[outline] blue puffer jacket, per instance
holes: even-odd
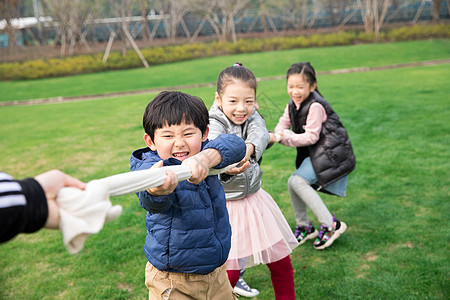
[[[226,262],[231,244],[231,234],[224,190],[217,175],[208,177],[197,186],[186,181],[179,182],[174,192],[165,196],[151,196],[145,191],[139,192],[138,195],[141,206],[148,211],[146,218],[147,235],[144,248],[146,257],[151,264],[162,271],[203,274],[208,274]],[[211,141],[206,141],[202,146],[202,150],[210,148],[217,149],[222,157],[222,162],[214,168],[221,168],[239,161],[244,157],[246,149],[244,141],[235,135],[224,134]],[[161,160],[156,152],[146,148],[133,151],[130,161],[132,171],[147,169],[157,162]],[[164,165],[180,165],[180,161],[174,158],[164,160]]]

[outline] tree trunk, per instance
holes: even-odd
[[[259,2],[259,6],[260,14],[261,19],[264,33],[267,34],[268,32],[267,19],[267,15],[265,7],[265,2],[264,0],[260,0]]]
[[[160,13],[160,14],[163,18],[163,22],[166,35],[167,40],[168,39],[171,39],[172,34],[171,31],[171,26],[168,20],[167,20],[165,12],[161,10]]]
[[[189,33],[189,29],[186,24],[184,20],[184,18],[182,18],[180,23],[184,31],[187,38],[190,38],[191,36],[190,31]]]
[[[144,40],[148,41],[150,38],[150,30],[148,24],[147,16],[149,13],[150,9],[148,5],[148,1],[144,0],[140,0],[139,2],[141,10],[142,22],[142,36]]]
[[[190,40],[190,43],[193,43],[198,36],[201,31],[203,28],[207,18],[204,16],[201,21],[199,25],[196,30],[192,36]]]
[[[151,32],[150,39],[151,40],[153,40],[157,32],[159,26],[161,22],[161,19],[159,18],[154,26]]]
[[[219,42],[225,43],[226,42],[226,38],[222,32],[221,32],[220,28],[213,18],[212,19],[209,15],[206,17],[216,34],[217,38],[218,38]],[[215,16],[214,17],[215,19]]]
[[[9,51],[10,53],[14,53],[16,51],[17,45],[17,40],[15,35],[16,31],[14,27],[9,23],[9,19],[5,28],[5,32],[9,39]]]
[[[441,0],[433,0],[432,3],[432,18],[434,22],[439,22],[440,18],[439,14],[439,10],[441,2]]]
[[[418,10],[417,11],[415,16],[412,22],[413,24],[417,23],[417,22],[421,15],[424,9],[425,3],[426,5],[426,0],[422,0],[421,3],[421,4]]]
[[[278,32],[278,31],[274,22],[272,18],[270,17],[272,16],[267,16],[269,23],[271,26],[273,32]]]
[[[170,29],[171,35],[170,40],[173,41],[175,41],[175,39],[177,32],[177,28],[178,22],[172,18],[174,17],[172,15],[171,17],[171,31]]]
[[[150,38],[150,32],[148,24],[147,16],[148,14],[148,10],[142,12],[142,36],[144,40],[148,41]]]
[[[230,29],[232,37],[233,43],[236,44],[237,44],[237,38],[236,34],[234,18],[232,14],[230,14],[229,19],[230,25]]]

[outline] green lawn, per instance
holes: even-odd
[[[295,249],[291,257],[295,271],[296,294],[299,299],[448,299],[450,295],[450,253],[447,246],[450,240],[449,221],[449,181],[450,116],[449,87],[450,69],[448,65],[409,68],[370,72],[320,76],[317,81],[320,90],[333,106],[348,129],[357,156],[357,167],[350,177],[347,198],[324,196],[326,203],[349,227],[347,232],[325,251],[315,251],[310,242]],[[129,153],[143,145],[141,121],[145,106],[155,95],[140,95],[89,101],[31,106],[16,106],[0,107],[0,161],[1,169],[18,178],[32,176],[51,168],[58,168],[86,181],[129,170]],[[120,218],[106,225],[100,233],[89,237],[83,250],[78,255],[70,256],[63,246],[60,232],[44,230],[32,235],[22,235],[0,247],[0,299],[148,299],[144,280],[145,257],[143,252],[145,211],[141,208],[135,195],[112,198],[113,204],[121,204],[125,210]],[[295,224],[286,185],[287,179],[294,170],[295,149],[276,144],[263,155],[263,186],[277,201],[292,228]],[[284,79],[259,82],[258,99],[268,128],[273,129],[287,102]],[[274,299],[267,266],[258,266],[247,270],[245,277],[248,283],[262,292],[256,299]],[[213,101],[214,87],[184,90],[201,97],[209,107]],[[281,75],[288,64],[287,60],[279,70],[270,74],[262,65],[256,76]],[[402,57],[383,57],[376,59],[380,65],[396,63]],[[244,55],[260,62],[268,54]],[[229,57],[217,58],[217,65],[228,65]],[[350,67],[355,65],[334,63],[329,69]],[[381,54],[383,47],[394,48],[393,44],[373,45]],[[188,62],[166,66],[181,70]],[[354,59],[365,65],[369,65],[368,57]],[[351,47],[336,47],[334,52],[355,49]],[[423,48],[421,53],[431,53],[433,49]],[[126,75],[139,70],[113,73]],[[319,63],[321,71],[326,69],[324,63]],[[315,53],[314,49],[308,49],[310,56]],[[166,85],[182,83],[174,80]],[[417,57],[410,61],[422,60]]]
[[[0,82],[0,102],[4,101],[87,95],[94,95],[106,93],[130,91],[183,85],[215,82],[220,71],[236,61],[242,62],[252,70],[257,77],[284,75],[290,64],[297,61],[310,61],[317,71],[323,71],[337,69],[366,66],[370,67],[438,59],[450,59],[450,39],[438,40],[413,41],[394,43],[299,49],[258,53],[234,55],[201,59],[162,65],[152,66],[148,69],[142,68],[124,71],[117,71],[47,79],[6,82]]]

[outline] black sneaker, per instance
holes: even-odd
[[[308,240],[313,239],[317,237],[319,233],[318,232],[312,225],[312,221],[311,223],[310,221],[309,226],[297,226],[295,230],[294,234],[298,241],[300,245],[304,243]]]
[[[337,220],[335,214],[333,217],[333,225],[330,229],[325,226],[321,225],[321,229],[318,236],[314,242],[314,247],[318,250],[322,250],[332,245],[335,240],[343,233],[347,230],[347,225],[343,222],[339,222],[341,221]]]

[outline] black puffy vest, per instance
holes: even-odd
[[[315,91],[299,106],[301,107],[297,110],[292,98],[289,102],[289,115],[293,130],[296,134],[305,133],[304,129],[311,104],[317,102],[323,106],[327,115],[327,120],[322,124],[322,128],[319,139],[314,145],[302,147],[297,147],[297,151],[296,168],[300,166],[304,159],[310,156],[313,168],[316,174],[321,187],[325,187],[349,174],[355,167],[356,161],[347,131],[341,122],[329,103]]]

